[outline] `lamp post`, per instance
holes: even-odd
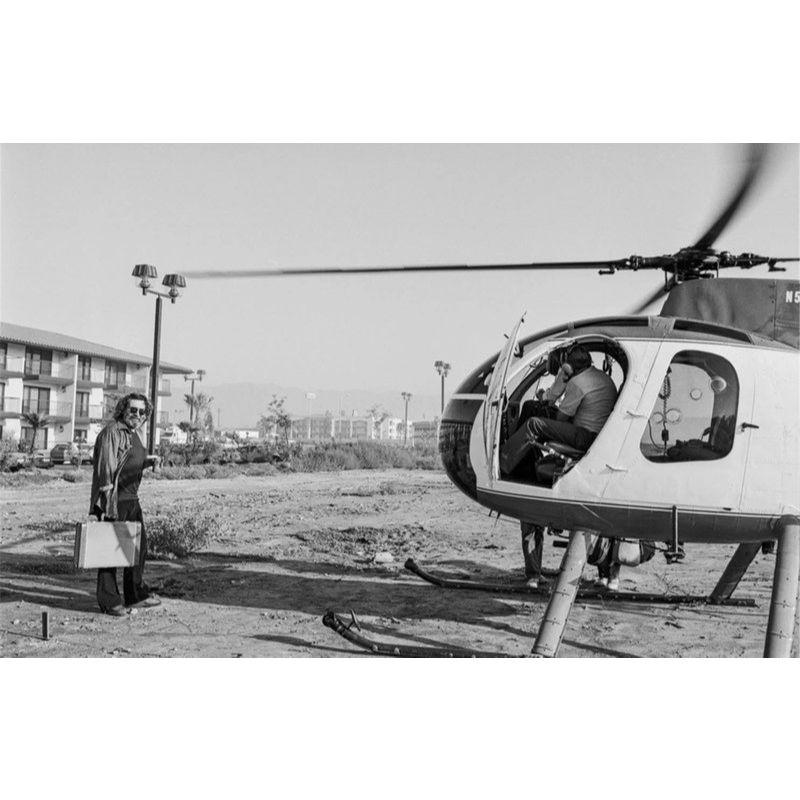
[[[312,400],[316,398],[316,394],[312,392],[307,392],[305,396],[307,400],[308,426],[308,436],[309,442],[311,439],[312,428],[311,415],[311,408]]]
[[[404,423],[404,447],[407,446],[408,422],[408,406],[409,402],[412,397],[412,394],[408,392],[402,392],[401,395],[404,401],[405,406]]]
[[[449,372],[451,365],[448,363],[441,360],[437,360],[434,365],[435,369],[441,377],[441,410],[442,416],[444,409],[444,398],[445,394],[444,391],[445,379]]]
[[[189,420],[190,426],[193,421],[194,405],[194,388],[196,380],[202,382],[203,378],[207,371],[199,369],[196,372],[190,375],[184,375],[184,381],[191,381],[191,391],[190,416]]]
[[[137,287],[141,289],[143,295],[152,294],[156,296],[156,306],[155,313],[153,359],[150,381],[150,397],[153,410],[153,418],[149,421],[148,434],[148,449],[151,454],[155,454],[155,444],[156,422],[158,387],[158,376],[160,361],[161,316],[162,299],[166,297],[174,304],[179,294],[179,289],[185,288],[186,284],[185,278],[178,274],[168,274],[163,278],[162,285],[168,287],[168,292],[160,292],[150,288],[152,279],[156,279],[158,275],[155,267],[147,264],[140,264],[135,266],[132,275],[137,281]]]

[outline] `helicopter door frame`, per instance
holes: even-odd
[[[505,409],[506,395],[505,391],[508,372],[517,344],[520,329],[527,314],[527,310],[522,315],[513,328],[504,347],[501,351],[494,366],[484,402],[483,417],[484,450],[490,483],[499,475],[499,440],[502,428],[501,421]]]

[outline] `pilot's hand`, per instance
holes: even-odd
[[[558,374],[557,379],[567,382],[573,376],[574,372],[573,368],[569,363],[565,362],[561,367]]]

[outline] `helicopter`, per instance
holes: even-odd
[[[752,145],[747,165],[722,211],[694,244],[667,255],[646,257],[635,255],[615,260],[468,265],[462,264],[194,272],[197,278],[490,270],[596,270],[609,277],[625,271],[659,270],[665,281],[628,315],[570,321],[521,338],[524,314],[514,324],[503,348],[472,371],[449,398],[440,422],[439,451],[448,478],[466,495],[495,514],[538,525],[567,539],[566,548],[531,655],[556,657],[587,560],[602,539],[619,542],[664,541],[667,561],[683,560],[685,542],[739,545],[708,600],[713,603],[728,600],[758,551],[775,547],[776,561],[764,652],[765,657],[790,657],[800,578],[800,422],[797,411],[800,382],[800,282],[774,279],[718,278],[721,269],[766,267],[771,274],[786,271],[779,264],[799,259],[715,250],[713,245],[744,203],[763,167],[767,146]],[[523,475],[502,469],[503,445],[522,423],[526,404],[547,389],[576,346],[589,353],[592,363],[613,381],[617,398],[599,433],[585,450],[557,441],[533,441],[536,461]],[[329,611],[322,622],[370,651],[399,655],[455,655],[450,651],[382,646],[357,635],[336,615]],[[643,316],[642,312],[662,297],[666,299],[659,314]]]

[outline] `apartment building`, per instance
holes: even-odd
[[[0,326],[0,438],[13,438],[29,444],[35,432],[22,415],[35,412],[46,418],[46,425],[36,433],[35,448],[50,448],[60,442],[84,442],[91,445],[102,427],[110,418],[115,404],[121,395],[136,391],[149,395],[151,358],[53,332],[2,322]],[[170,380],[160,376],[191,374],[191,369],[162,361],[159,368],[158,401],[154,416],[157,426],[156,439],[169,422],[166,412],[161,412],[161,398],[172,395]]]
[[[371,415],[359,416],[344,416],[337,418],[328,413],[294,418],[291,423],[290,440],[295,441],[363,440],[404,441],[404,419],[390,417],[380,421]],[[413,423],[409,421],[407,439],[411,441]]]

